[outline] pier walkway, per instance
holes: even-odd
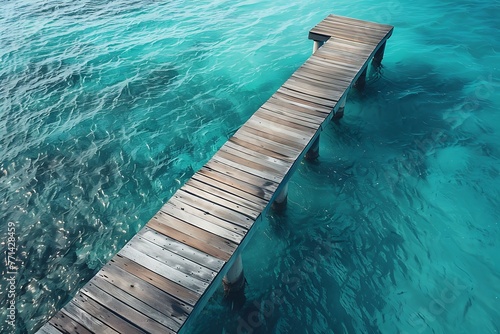
[[[333,118],[342,116],[346,96],[352,86],[362,87],[370,60],[377,66],[381,62],[386,42],[392,33],[394,27],[334,15],[330,15],[310,31],[309,38],[315,41],[314,53],[255,113],[186,184],[182,186],[140,231],[57,313],[37,333],[127,333],[176,333],[186,328],[186,322],[201,310],[215,290],[219,289],[223,277],[238,276],[241,271],[241,250],[250,239],[258,223],[273,203],[283,204],[286,200],[287,182],[303,157],[314,159],[318,153],[319,135],[323,126]]]

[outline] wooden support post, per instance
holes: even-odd
[[[317,159],[319,156],[319,145],[320,137],[318,134],[318,136],[315,140],[312,145],[309,149],[305,156],[305,159],[311,161]]]
[[[317,41],[315,40],[313,46],[313,55],[324,43],[325,42]]]
[[[345,97],[339,102],[340,104],[340,106],[335,114],[334,113],[333,119],[335,120],[339,120],[344,116],[344,112],[346,100],[346,97]],[[347,96],[347,93],[346,94]]]
[[[283,186],[280,192],[274,201],[273,205],[273,209],[277,211],[281,211],[285,209],[287,204],[288,190],[288,182],[286,182]]]
[[[381,64],[384,54],[386,43],[385,41],[380,47],[375,54],[373,58],[372,63],[374,66],[379,67]]]
[[[244,289],[246,281],[244,276],[242,260],[240,253],[236,259],[232,266],[227,273],[223,280],[224,293],[225,297],[230,298],[239,297],[244,296]]]
[[[363,71],[356,81],[354,85],[357,89],[362,90],[365,86],[366,82],[367,68],[366,66]]]

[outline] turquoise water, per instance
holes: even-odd
[[[371,74],[364,92],[351,92],[341,124],[331,123],[322,134],[320,158],[315,163],[303,163],[290,182],[289,209],[283,214],[270,213],[243,254],[247,281],[247,302],[241,310],[230,310],[219,291],[195,321],[191,333],[499,333],[500,329],[500,148],[500,68],[500,1],[455,1],[376,2],[372,0],[295,3],[288,1],[200,1],[196,2],[116,1],[52,1],[15,0],[3,3],[0,10],[0,227],[2,254],[8,254],[8,223],[14,223],[16,242],[16,329],[7,323],[8,281],[0,281],[0,332],[33,333],[83,285],[233,133],[262,104],[310,54],[313,44],[306,39],[308,30],[330,13],[392,24],[396,29],[388,43],[382,71]],[[0,271],[7,278],[6,262],[2,261]]]

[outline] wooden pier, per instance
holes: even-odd
[[[240,259],[241,250],[251,238],[256,226],[273,202],[282,203],[286,201],[287,181],[303,157],[314,159],[318,154],[319,135],[324,124],[342,115],[346,97],[352,86],[362,87],[370,61],[376,66],[380,65],[386,42],[393,30],[392,26],[363,21],[345,17],[330,15],[310,31],[309,36],[315,42],[314,53],[233,136],[157,213],[74,297],[40,329],[38,333],[127,333],[177,333],[186,327],[188,320],[201,310],[215,290],[219,288],[222,280]]]

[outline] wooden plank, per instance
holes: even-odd
[[[349,80],[345,75],[333,74],[327,74],[323,72],[316,71],[311,65],[306,67],[302,67],[292,75],[292,77],[310,80],[314,80],[319,83],[323,82],[327,83],[330,82],[334,82],[340,87],[345,87],[346,91],[352,83],[352,78]]]
[[[217,181],[209,179],[205,179],[204,182],[199,180],[200,177],[195,178],[193,177],[186,183],[191,186],[218,197],[229,201],[235,204],[246,207],[250,209],[254,210],[259,213],[268,205],[260,199],[257,204],[256,202],[248,199],[251,195],[247,193],[243,193],[234,188],[225,186],[221,186]]]
[[[146,281],[139,278],[133,275],[127,271],[114,264],[107,264],[97,275],[104,280],[145,303],[163,314],[163,316],[174,321],[171,325],[173,329],[180,327],[184,322],[192,311],[193,307],[176,296],[173,296],[165,292]],[[96,282],[93,283],[98,285]]]
[[[111,334],[117,334],[118,332],[113,329],[109,327],[98,319],[86,312],[70,301],[61,311],[63,313],[74,320],[79,323],[92,332],[96,333]]]
[[[127,243],[126,247],[130,247],[149,256],[166,265],[190,277],[195,278],[200,281],[206,283],[211,282],[217,273],[203,266],[191,261],[160,246],[146,239],[142,238],[142,236],[136,235]]]
[[[270,190],[263,186],[254,185],[253,183],[244,180],[242,177],[238,178],[234,177],[230,172],[234,170],[222,164],[216,163],[218,162],[213,162],[209,168],[209,166],[205,166],[200,169],[197,174],[216,180],[222,183],[238,189],[241,191],[251,194],[251,195],[264,200],[267,201],[273,196],[274,190]],[[233,141],[239,140],[235,142],[241,143],[238,138],[232,137],[234,138],[229,139]],[[238,173],[240,176],[242,174]]]
[[[309,122],[318,126],[324,122],[325,118],[325,113],[331,111],[331,109],[326,109],[322,112],[309,108],[291,103],[278,99],[273,96],[260,108],[274,112],[281,113],[288,116],[304,121]]]
[[[190,290],[200,294],[204,292],[208,286],[208,284],[181,272],[131,247],[127,245],[120,250],[118,254],[131,260],[139,263],[150,270],[181,285]]]
[[[99,303],[99,304],[104,305],[114,313],[131,323],[147,332],[160,333],[167,333],[171,334],[176,333],[160,323],[145,315],[150,311],[152,316],[157,315],[152,308],[143,305],[140,301],[125,293],[122,295],[118,289],[114,289],[108,286],[106,288],[111,288],[116,295],[114,296],[109,294],[95,285],[94,282],[97,280],[95,276],[89,283],[82,288],[81,292]],[[123,301],[117,298],[125,299]]]
[[[313,28],[310,32],[310,36],[318,35],[327,36],[332,36],[329,38],[333,38],[339,40],[345,40],[352,41],[365,44],[367,45],[376,46],[379,41],[373,38],[366,36],[354,35],[346,34],[342,33],[342,31],[326,28],[320,26]]]
[[[184,218],[203,220],[225,229],[225,232],[234,232],[236,237],[240,238],[245,235],[247,231],[253,224],[254,218],[236,211],[230,209],[219,204],[182,190],[178,190],[171,199],[171,206],[185,212]],[[176,212],[171,209],[171,212]]]
[[[324,119],[324,114],[327,114],[331,112],[331,107],[322,105],[321,104],[311,103],[299,100],[288,99],[284,99],[280,96],[284,94],[277,92],[267,101],[272,101],[273,104],[279,105],[291,110],[299,111],[309,115],[316,116]]]
[[[195,180],[211,186],[212,187],[225,191],[241,198],[243,198],[263,208],[267,207],[268,201],[257,196],[252,193],[246,191],[228,184],[219,180],[215,178],[212,178],[203,173],[195,173],[192,178],[192,180]]]
[[[63,333],[54,327],[48,322],[47,321],[37,332],[37,334],[60,334]]]
[[[340,40],[331,39],[325,43],[321,46],[321,50],[325,50],[334,51],[340,52],[346,55],[361,55],[368,56],[374,51],[374,47],[359,43],[356,42],[343,40],[339,41]]]
[[[272,139],[267,138],[248,130],[252,130],[253,129],[240,128],[233,136],[230,140],[238,140],[246,142],[255,146],[260,147],[266,150],[272,151],[285,156],[289,159],[295,160],[299,156],[301,152],[297,148],[288,146],[276,141]]]
[[[208,268],[214,271],[218,271],[221,269],[225,262],[197,249],[169,237],[146,226],[137,233],[142,237],[153,242],[164,248],[166,248],[170,251]]]
[[[289,89],[282,86],[274,95],[273,97],[287,101],[292,102],[296,102],[311,105],[311,106],[318,105],[326,107],[331,108],[335,105],[338,100],[336,100],[333,98],[320,98],[299,92],[299,91]]]
[[[343,36],[347,34],[358,36],[365,36],[373,39],[379,41],[385,38],[385,37],[389,31],[387,30],[381,30],[373,29],[369,27],[365,26],[357,26],[350,24],[346,24],[342,22],[337,22],[325,20],[316,26],[315,29],[323,30],[328,31],[331,36],[334,37],[338,35]]]
[[[188,205],[173,198],[161,208],[161,212],[169,216],[177,218],[188,224],[202,229],[206,231],[217,235],[234,243],[239,244],[244,236],[245,232],[242,228],[236,225],[231,226],[228,222],[221,221],[217,224],[202,218],[185,210],[194,211],[194,208],[189,206]]]
[[[382,31],[389,31],[393,29],[393,27],[389,25],[383,24],[362,20],[352,18],[343,16],[335,15],[331,14],[322,21],[339,23],[351,26],[361,27],[365,27],[370,29]]]
[[[245,149],[231,141],[228,141],[220,150],[225,153],[237,156],[248,160],[252,162],[252,166],[259,169],[264,170],[268,170],[272,173],[283,174],[287,172],[292,163],[283,161],[278,159],[267,156],[251,149]]]
[[[237,245],[215,234],[206,231],[197,227],[188,224],[174,217],[159,212],[148,222],[147,226],[155,230],[176,240],[178,240],[190,246],[222,260],[227,261],[234,251]]]
[[[57,329],[63,333],[67,333],[74,334],[72,333],[85,334],[93,334],[82,325],[72,319],[61,312],[58,312],[50,319],[49,323]]]
[[[319,128],[319,124],[311,122],[304,117],[297,117],[297,115],[292,113],[286,113],[281,111],[275,110],[270,110],[267,105],[266,108],[262,107],[258,109],[258,110],[254,115],[272,122],[276,121],[283,122],[289,127],[304,131],[317,131]]]
[[[183,193],[179,200],[197,209],[206,216],[206,213],[217,218],[239,226],[243,228],[246,231],[251,228],[254,222],[260,214],[261,210],[260,210],[243,205],[243,200],[236,202],[237,198],[233,201],[228,200],[227,197],[222,197],[210,192],[208,187],[197,184],[200,187],[195,187],[190,183],[183,186],[182,190],[189,195],[187,201],[184,193]]]
[[[392,34],[392,29],[381,31],[372,29],[368,29],[365,27],[348,26],[344,24],[326,21],[319,24],[309,31],[309,39],[324,41],[335,39],[337,40],[355,42],[372,46],[375,46],[389,38]],[[347,26],[351,29],[346,29]]]
[[[83,293],[79,292],[73,299],[72,302],[78,307],[94,317],[95,318],[104,323],[109,327],[120,333],[124,333],[137,334],[144,333],[146,332],[133,325],[124,319],[118,316],[108,309]]]
[[[238,237],[244,236],[249,228],[253,225],[254,218],[232,210],[219,204],[204,199],[198,196],[185,192],[178,191],[172,199],[172,204],[178,209],[185,211],[186,215],[190,215],[190,219],[200,219],[208,221],[229,231],[236,232]]]
[[[259,139],[266,143],[265,139],[266,139],[275,145],[282,147],[284,151],[290,152],[291,150],[299,156],[304,146],[295,141],[293,137],[288,137],[281,134],[279,136],[276,134],[270,133],[269,130],[265,131],[264,132],[265,128],[259,129],[255,126],[251,127],[252,126],[245,126],[240,129],[237,133],[251,134],[255,135]]]
[[[297,126],[289,126],[290,122],[286,122],[286,121],[279,118],[275,118],[273,122],[268,119],[262,117],[258,114],[254,114],[247,122],[245,125],[249,125],[259,130],[275,133],[279,136],[283,136],[285,138],[291,138],[292,140],[296,140],[300,143],[309,138],[317,131],[309,129],[308,128],[305,132],[302,127],[300,130]]]
[[[345,61],[342,57],[338,56],[336,59],[335,56],[328,57],[325,52],[321,53],[319,51],[310,58],[308,62],[315,64],[315,63],[323,67],[327,67],[330,66],[334,68],[341,68],[351,72],[350,74],[353,78],[357,74],[362,67],[364,63],[363,61],[357,61],[354,63],[350,61]]]
[[[354,68],[351,66],[339,63],[327,61],[326,59],[314,56],[311,56],[306,63],[306,65],[314,65],[318,68],[322,70],[325,74],[332,73],[341,73],[346,75],[346,79],[350,79],[355,77],[359,71],[359,68]]]
[[[330,99],[334,99],[333,107],[340,99],[346,90],[342,90],[330,88],[324,88],[320,83],[312,84],[304,79],[296,78],[291,77],[282,87],[292,90],[299,91],[306,93],[312,96],[321,98]]]
[[[316,89],[318,88],[329,92],[333,91],[341,96],[343,95],[346,89],[350,86],[350,82],[342,81],[338,81],[334,79],[330,79],[329,82],[323,82],[319,80],[306,77],[297,77],[295,74],[290,77],[288,81],[292,82],[298,85],[308,85],[312,89]],[[334,81],[334,83],[330,82]]]
[[[237,140],[228,140],[224,146],[224,148],[229,148],[234,151],[235,150],[243,153],[249,156],[259,158],[259,161],[267,165],[275,166],[284,172],[287,172],[289,168],[293,163],[294,161],[290,159],[285,160],[273,157],[267,154],[268,150],[262,149],[253,145],[245,145],[245,142],[242,141],[235,138]],[[261,150],[265,150],[266,152],[262,154]]]
[[[279,183],[282,178],[282,174],[278,172],[274,171],[270,171],[269,169],[263,170],[259,170],[259,165],[254,163],[252,165],[251,161],[229,154],[225,152],[217,152],[215,156],[211,159],[216,161],[232,166],[237,169],[260,177],[269,181]],[[245,132],[250,132],[255,130],[247,127]],[[258,136],[266,136],[271,137],[273,136],[263,133]],[[275,139],[278,137],[272,137]],[[257,130],[254,131],[258,132]]]
[[[133,275],[154,286],[164,292],[179,299],[188,304],[194,307],[195,304],[199,299],[201,295],[178,284],[168,279],[129,259],[128,258],[117,255],[111,261],[113,265]]]
[[[324,43],[313,55],[315,57],[322,54],[327,53],[333,55],[339,56],[339,62],[345,63],[347,65],[363,65],[362,63],[367,60],[376,48],[376,46],[370,45],[360,44],[356,42],[352,41],[348,41],[332,39]]]
[[[220,173],[228,176],[236,180],[242,181],[246,183],[254,185],[256,187],[253,189],[259,189],[258,191],[263,194],[265,198],[268,193],[274,194],[274,191],[278,188],[279,183],[267,180],[257,176],[237,169],[231,166],[218,162],[219,161],[210,160],[202,169],[202,171],[207,169],[216,171]]]
[[[271,148],[273,147],[267,147],[267,148],[262,145],[257,145],[251,144],[247,142],[240,138],[233,136],[227,141],[225,145],[233,145],[246,147],[248,149],[261,154],[266,155],[270,159],[274,160],[278,164],[286,165],[291,164],[296,160],[291,158],[284,154],[276,151],[280,151],[280,147]],[[291,153],[294,154],[296,153]]]
[[[305,62],[300,69],[301,71],[305,68],[308,72],[312,72],[318,75],[321,75],[328,78],[349,82],[351,82],[358,72],[357,70],[351,68],[347,68],[343,67],[333,64],[326,64],[322,62],[318,63],[314,61],[310,61],[311,59],[310,57],[309,61]]]
[[[364,58],[350,58],[347,56],[342,55],[338,52],[329,52],[325,49],[320,52],[315,53],[315,57],[321,58],[323,62],[324,61],[330,62],[337,65],[341,64],[344,66],[350,66],[358,72],[368,60],[368,57]]]

